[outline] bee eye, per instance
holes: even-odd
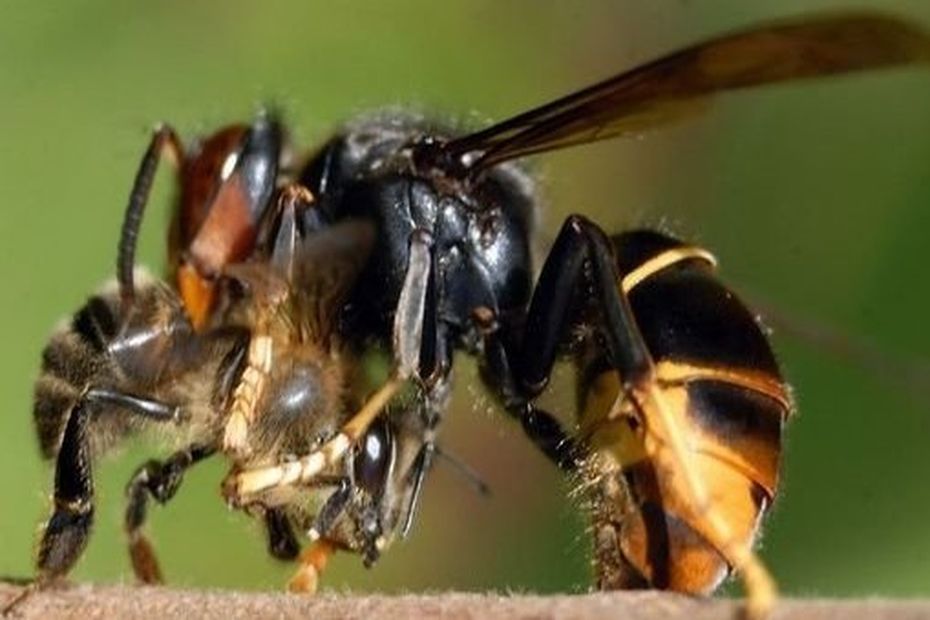
[[[387,423],[379,420],[374,423],[363,437],[354,461],[354,475],[356,484],[375,497],[380,496],[382,491],[394,457],[394,443]]]

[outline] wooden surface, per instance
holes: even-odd
[[[399,596],[331,594],[309,597],[270,593],[246,593],[109,586],[82,586],[36,594],[16,609],[15,616],[21,618],[105,619],[128,618],[195,618],[225,620],[245,618],[357,619],[361,620],[402,619],[534,619],[571,620],[613,618],[624,620],[683,619],[693,620],[739,618],[735,602],[724,600],[699,601],[672,594],[650,592],[636,593],[631,592],[549,596],[455,593]],[[837,601],[835,600],[783,600],[773,616],[773,620],[803,619],[814,620],[833,618],[850,620],[930,618],[930,601],[897,601],[878,599]],[[0,601],[6,601],[19,590],[13,586],[0,584]]]

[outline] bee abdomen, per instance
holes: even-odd
[[[94,296],[72,317],[71,321],[56,331],[43,351],[41,373],[34,386],[34,398],[33,415],[41,453],[44,458],[52,458],[57,452],[69,413],[88,385],[92,382],[105,358],[106,345],[115,335],[118,328],[116,317],[116,306],[117,300],[102,296]]]
[[[98,295],[90,298],[84,306],[73,316],[71,324],[71,331],[85,343],[96,351],[102,353],[106,348],[107,344],[115,338],[119,325],[117,314],[118,310],[116,306],[118,300]]]
[[[42,374],[36,382],[34,392],[33,417],[41,454],[44,459],[51,459],[56,455],[60,445],[61,439],[70,411],[80,397],[80,390],[68,383],[51,375]]]

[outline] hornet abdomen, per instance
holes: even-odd
[[[735,541],[747,547],[753,543],[762,516],[770,506],[777,489],[782,427],[791,409],[790,398],[763,330],[753,315],[716,276],[714,258],[705,251],[652,231],[635,231],[612,237],[622,291],[627,295],[639,330],[655,364],[655,380],[663,404],[689,449],[691,466]],[[694,516],[676,495],[660,491],[659,476],[681,476],[682,472],[662,472],[646,447],[650,430],[650,413],[636,411],[630,399],[623,399],[623,380],[601,353],[589,352],[581,368],[581,427],[592,454],[587,476],[592,492],[596,563],[600,588],[654,587],[696,594],[710,594],[728,574],[730,568],[715,548],[700,534],[702,515]]]

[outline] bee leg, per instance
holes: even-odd
[[[248,427],[254,401],[263,387],[265,376],[270,367],[271,351],[271,340],[259,333],[254,338],[250,330],[239,328],[219,328],[211,331],[206,338],[232,343],[229,350],[219,365],[211,401],[216,410],[230,412],[224,430],[223,444],[225,450],[236,450],[243,449],[247,443]]]
[[[268,551],[271,556],[281,561],[291,561],[296,559],[300,552],[300,547],[293,529],[292,523],[285,512],[279,509],[271,508],[264,513],[265,528],[267,536]]]
[[[290,579],[287,585],[288,591],[295,593],[312,594],[317,591],[320,577],[326,566],[330,556],[336,552],[336,546],[327,539],[321,539],[310,543],[300,556],[298,569],[294,576]]]
[[[571,326],[573,297],[582,283],[591,293],[598,305],[607,351],[613,365],[622,377],[624,393],[641,413],[647,425],[645,448],[656,464],[659,485],[664,496],[677,498],[688,515],[682,515],[691,527],[708,541],[742,577],[745,585],[750,616],[760,618],[771,608],[777,596],[776,585],[766,568],[749,546],[736,539],[729,524],[712,502],[708,492],[691,461],[691,453],[656,378],[654,365],[621,286],[612,247],[604,232],[586,218],[575,215],[566,221],[546,261],[535,290],[529,311],[520,368],[523,387],[529,393],[538,393],[545,386],[561,339]]]
[[[54,511],[47,523],[39,548],[37,564],[39,571],[38,582],[49,582],[67,573],[84,550],[93,519],[93,488],[91,456],[88,444],[88,427],[90,416],[103,407],[120,407],[135,415],[159,421],[179,421],[180,409],[159,402],[102,389],[90,389],[72,410],[66,424],[56,462],[54,493]]]
[[[88,425],[91,417],[101,408],[118,407],[141,417],[162,421],[177,421],[181,418],[179,409],[159,402],[103,389],[90,388],[72,408],[66,422],[56,460],[53,499],[54,504],[53,513],[45,525],[37,555],[37,578],[0,610],[5,617],[26,600],[36,591],[47,587],[66,575],[77,561],[86,546],[93,522],[94,494],[91,453],[88,443]]]
[[[323,505],[316,517],[313,524],[306,534],[313,540],[317,540],[327,535],[337,520],[341,516],[352,497],[352,484],[349,478],[340,478],[336,483],[336,488]]]
[[[242,503],[245,496],[273,487],[307,483],[340,458],[355,444],[409,377],[414,376],[419,368],[424,314],[430,277],[432,236],[426,231],[418,229],[411,234],[408,269],[398,303],[393,330],[395,368],[391,375],[354,416],[345,424],[337,435],[314,452],[297,460],[240,472],[226,481],[224,493],[232,502]]]
[[[392,398],[406,382],[393,374],[368,400],[354,416],[344,425],[336,436],[309,454],[296,460],[292,460],[265,467],[259,467],[242,471],[231,476],[224,483],[224,495],[234,504],[248,504],[248,496],[275,487],[307,484],[319,477],[320,473],[338,462],[356,443]]]
[[[214,384],[214,389],[211,400],[213,406],[219,411],[225,411],[229,409],[236,388],[248,363],[249,346],[252,337],[251,332],[247,329],[235,327],[236,328],[220,328],[212,330],[205,337],[219,343],[229,343],[229,350],[219,365]]]
[[[127,309],[131,306],[135,294],[133,273],[135,265],[135,253],[143,214],[157,170],[158,164],[162,157],[167,157],[177,168],[183,160],[184,149],[174,130],[168,125],[162,124],[156,128],[138,169],[124,217],[118,248],[117,277],[123,308]]]
[[[297,570],[288,583],[287,588],[289,592],[310,594],[315,593],[318,587],[320,578],[330,556],[335,552],[336,548],[326,537],[327,534],[344,511],[352,496],[352,484],[348,478],[340,478],[334,482],[337,488],[328,498],[318,513],[308,534],[312,541],[305,551],[300,554]],[[299,550],[295,539],[294,546],[292,559],[297,556]]]
[[[256,412],[256,404],[262,397],[271,369],[273,357],[273,340],[268,334],[257,332],[249,340],[248,347],[242,367],[232,394],[228,417],[225,424],[222,442],[224,452],[234,454],[245,455],[249,449],[248,439],[249,429]]]
[[[34,594],[41,589],[47,588],[50,584],[46,582],[40,582],[37,578],[16,583],[15,585],[22,585],[20,591],[3,603],[0,609],[0,618],[5,618],[13,616],[17,608],[30,598]]]
[[[164,582],[154,549],[142,530],[146,520],[149,495],[161,504],[167,503],[177,492],[187,469],[215,453],[215,448],[195,444],[177,452],[164,461],[150,460],[136,470],[126,487],[126,496],[128,500],[124,521],[124,526],[129,542],[129,551],[134,573],[139,581],[146,584],[155,584]]]
[[[224,493],[231,502],[242,504],[247,496],[274,487],[308,483],[325,469],[338,461],[362,436],[392,398],[419,368],[424,314],[430,277],[432,236],[426,231],[418,229],[411,234],[408,269],[398,303],[393,331],[395,367],[391,375],[352,418],[342,427],[337,435],[313,452],[297,460],[247,470],[231,476],[224,484]]]

